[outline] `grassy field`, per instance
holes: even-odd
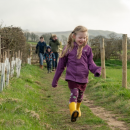
[[[35,45],[39,42],[34,42],[28,41],[27,43],[30,44]]]
[[[117,82],[122,82],[122,61],[114,60],[109,60],[107,61],[106,62],[106,74],[107,78],[111,78],[111,79],[116,81]],[[128,61],[127,64],[127,74],[128,88],[130,88],[130,61]],[[101,66],[100,59],[99,61],[95,61],[96,64],[97,62],[97,65]]]
[[[59,82],[59,86],[56,88],[52,88],[51,85],[52,79],[54,75],[54,73],[50,74],[47,74],[47,70],[46,69],[42,70],[37,66],[31,65],[26,65],[22,66],[21,74],[20,78],[12,78],[10,82],[10,86],[5,89],[4,90],[0,95],[0,130],[77,130],[110,130],[110,129],[105,121],[94,115],[88,107],[84,105],[81,106],[82,114],[82,118],[77,119],[77,122],[73,123],[70,122],[70,118],[68,106],[70,94],[67,84],[64,80],[60,79]],[[91,90],[90,85],[88,88]],[[92,84],[92,82],[89,83]]]
[[[128,80],[128,89],[122,88],[122,70],[120,64],[121,66],[121,61],[106,61],[112,64],[115,64],[120,66],[110,65],[105,67],[107,68],[106,71],[107,76],[106,80],[104,80],[100,77],[101,78],[95,78],[92,73],[90,73],[89,78],[89,82],[88,86],[86,90],[86,94],[88,95],[89,99],[94,100],[95,104],[98,105],[105,107],[108,110],[110,110],[114,112],[115,113],[121,115],[117,118],[120,120],[122,120],[128,123],[129,127],[130,127],[130,91],[130,68],[130,62],[128,62],[128,68],[127,72]],[[96,62],[98,62],[97,60]]]

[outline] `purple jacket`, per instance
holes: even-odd
[[[52,84],[53,87],[56,87],[59,79],[66,66],[67,66],[66,72],[66,76],[65,80],[69,80],[80,83],[88,83],[88,78],[89,70],[93,73],[95,77],[99,77],[101,73],[101,67],[96,66],[96,65],[93,60],[93,58],[92,49],[87,45],[83,48],[82,55],[80,59],[77,59],[76,54],[77,56],[77,51],[78,47],[77,43],[74,43],[74,47],[72,51],[70,51],[67,55],[62,58],[59,59],[59,61],[54,78]]]

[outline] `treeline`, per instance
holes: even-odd
[[[41,36],[43,36],[45,41],[47,45],[49,45],[50,37],[51,39],[52,35],[51,33],[46,33]]]
[[[96,60],[101,58],[100,51],[100,47],[101,39],[104,38],[105,50],[105,58],[106,60],[111,59],[117,59],[121,60],[122,58],[122,37],[118,37],[115,33],[110,33],[112,34],[109,34],[107,38],[103,36],[100,35],[89,39],[89,44],[91,47],[93,51],[95,61]],[[128,37],[127,42],[128,56],[128,60],[130,60],[129,58],[130,54],[129,55],[130,51],[129,53],[130,47],[130,40]]]
[[[24,31],[24,35],[26,39],[26,41],[38,42],[40,38],[39,36],[32,32],[26,31]],[[44,37],[44,41],[48,44],[49,44],[50,39],[52,35],[51,33],[46,33],[42,35],[40,35]]]
[[[44,39],[48,45],[51,38],[52,34],[53,33],[46,33],[42,35],[44,38]],[[67,43],[67,37],[63,35],[60,36],[62,37],[58,37],[57,35],[57,37],[60,42],[62,42],[62,45],[66,45]]]
[[[39,41],[39,36],[32,32],[24,31],[24,36],[26,37],[26,41],[31,41],[35,42]]]
[[[41,37],[36,34],[32,32],[26,31],[24,31],[24,36],[25,36],[27,41],[38,42],[39,40],[39,38]],[[49,44],[50,39],[52,35],[52,33],[45,33],[40,36],[43,36],[46,43]],[[62,34],[59,38],[58,36],[58,40],[61,41],[63,45],[67,44],[67,37],[63,35]]]

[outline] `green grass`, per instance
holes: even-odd
[[[122,88],[122,69],[117,66],[106,66],[106,73],[107,77],[106,80],[103,80],[101,77],[99,78],[94,77],[92,73],[90,73],[89,78],[89,83],[86,89],[86,93],[91,100],[94,100],[95,104],[98,105],[102,106],[109,110],[113,111],[114,113],[121,114],[118,118],[120,120],[122,120],[128,123],[129,127],[130,127],[130,91],[130,69],[127,70],[128,82],[128,89]],[[121,61],[116,61],[112,60],[110,61],[106,61],[109,63],[113,63],[117,65],[121,65]],[[130,66],[130,62],[128,62],[128,69]]]
[[[35,45],[39,42],[34,42],[28,41],[27,43],[30,44]]]
[[[61,79],[59,81],[59,86],[56,88],[52,88],[51,85],[52,80],[54,75],[54,73],[50,74],[47,74],[47,72],[46,68],[42,71],[38,66],[30,65],[23,65],[21,71],[21,75],[19,79],[15,78],[15,77],[10,80],[10,86],[5,89],[4,90],[0,95],[0,130],[76,130],[74,129],[83,130],[81,129],[90,130],[111,130],[108,126],[105,121],[94,115],[88,107],[84,105],[81,105],[82,114],[82,118],[79,118],[76,123],[71,123],[70,120],[69,110],[68,105],[69,103],[70,91],[67,86],[68,86],[66,82]]]
[[[120,82],[121,84],[122,80],[122,61],[116,60],[107,60],[106,62],[105,60],[106,66],[106,74],[107,78],[111,78],[112,79],[116,81],[114,82]],[[130,61],[128,61],[127,64],[127,74],[128,88],[130,88]],[[98,60],[94,62],[99,66],[101,66],[101,62],[102,61]]]

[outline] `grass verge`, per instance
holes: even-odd
[[[86,89],[86,94],[88,95],[89,99],[93,100],[95,103],[95,104],[99,106],[99,105],[102,106],[108,110],[109,110],[119,115],[118,120],[120,120],[125,121],[128,125],[129,128],[130,126],[130,88],[129,84],[130,82],[130,69],[127,70],[128,75],[128,89],[122,88],[122,69],[117,68],[113,67],[106,66],[106,74],[107,76],[106,80],[102,79],[101,77],[99,78],[94,77],[92,73],[90,73],[89,78],[89,83]],[[116,62],[115,63],[115,64],[120,65],[121,63],[121,61],[115,62],[117,61],[110,61],[110,63]],[[130,65],[129,67],[130,62],[128,62],[128,68],[130,67]]]
[[[21,74],[20,78],[12,78],[10,82],[10,86],[5,89],[1,94],[0,92],[0,129],[3,130],[77,130],[110,130],[110,129],[106,123],[106,122],[94,115],[88,107],[84,105],[81,106],[82,113],[82,117],[77,120],[77,122],[73,123],[70,122],[70,117],[69,112],[68,105],[70,94],[68,87],[66,82],[60,79],[59,82],[59,86],[55,89],[51,87],[51,84],[54,73],[50,74],[47,74],[47,70],[46,69],[42,70],[37,66],[31,65],[24,65],[21,70]]]

